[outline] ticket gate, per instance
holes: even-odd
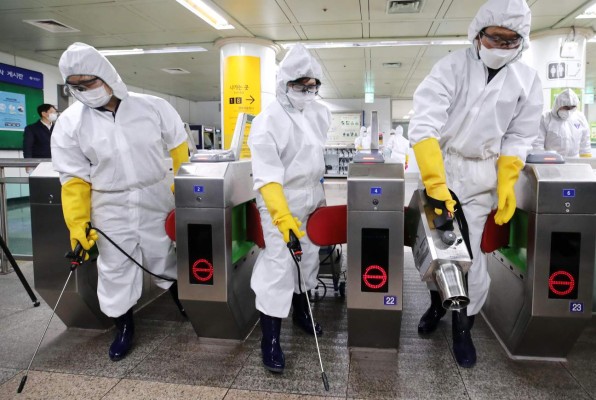
[[[404,220],[404,198],[405,194],[404,169],[402,164],[382,164],[354,163],[349,165],[347,199],[348,221],[348,269],[347,296],[348,322],[348,343],[349,347],[398,348],[403,304]]]
[[[586,157],[566,157],[565,160],[568,163],[577,163],[586,164],[590,165],[595,175],[596,173],[596,157],[584,158]],[[592,310],[593,314],[596,314],[596,273],[595,275],[593,289]],[[595,269],[596,271],[596,264]]]
[[[510,223],[509,245],[488,255],[491,284],[487,300],[481,312],[510,356],[517,359],[537,359],[560,360],[565,358],[591,317],[591,311],[595,258],[596,228],[596,179],[589,165],[572,164],[538,165],[526,164],[515,187],[518,208]]]
[[[63,256],[70,248],[69,233],[64,221],[61,202],[61,186],[58,174],[49,162],[41,163],[29,177],[34,279],[34,287],[50,307],[54,307],[70,271],[70,261]],[[74,271],[56,311],[57,315],[67,327],[90,329],[106,329],[113,326],[111,319],[101,312],[97,295],[97,268],[96,264],[97,252],[95,247],[90,253],[90,259]],[[139,309],[159,296],[164,291],[153,283],[149,274],[144,273],[142,295],[134,309]]]
[[[259,252],[258,247],[248,239],[246,217],[249,204],[254,198],[251,161],[247,160],[226,162],[193,162],[182,165],[175,179],[176,207],[176,232],[179,298],[197,335],[201,337],[241,340],[246,338],[258,320],[254,293],[249,286],[253,267]]]

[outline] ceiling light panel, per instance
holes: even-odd
[[[208,51],[204,48],[199,46],[180,46],[176,47],[168,47],[160,48],[144,49],[140,48],[126,49],[103,49],[98,51],[106,57],[111,56],[141,55],[144,54],[165,54],[182,53],[201,52]]]
[[[201,0],[175,0],[180,4],[188,10],[203,20],[216,29],[221,30],[231,29],[235,29],[234,26],[230,25],[227,20],[211,7]]]
[[[422,9],[423,4],[423,0],[388,0],[386,10],[387,14],[407,14],[420,13]]]

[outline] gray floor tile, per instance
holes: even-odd
[[[444,343],[420,340],[411,339],[401,343],[399,353],[393,352],[352,352],[347,397],[352,398],[391,399],[469,399],[466,390]],[[417,358],[417,353],[422,358]]]
[[[510,360],[498,342],[493,339],[476,339],[475,343],[478,356],[478,361],[475,367],[470,369],[460,368],[460,374],[472,399],[498,398],[507,399],[521,398],[536,399],[554,399],[569,398],[580,399],[589,398],[586,392],[561,363],[555,362],[527,361]]]
[[[334,400],[345,399],[345,397],[327,397],[308,395],[299,395],[275,392],[268,392],[252,390],[242,390],[230,389],[226,395],[225,400]]]
[[[229,387],[251,351],[241,344],[236,344],[230,341],[201,340],[194,333],[190,335],[172,335],[163,340],[158,347],[130,372],[127,378],[175,383],[212,386],[219,387]]]
[[[588,323],[586,327],[578,339],[577,343],[589,343],[593,345],[596,345],[596,318],[592,317],[592,318]]]
[[[29,362],[45,328],[52,311],[43,302],[40,307],[30,309],[10,314],[0,320],[0,367],[25,369]],[[53,318],[42,345],[40,352],[44,349],[55,339],[66,332],[66,326],[57,318]]]
[[[237,389],[270,391],[305,395],[332,396],[344,397],[346,393],[346,387],[348,376],[348,366],[347,361],[331,362],[326,355],[322,354],[325,372],[329,381],[330,390],[326,392],[323,384],[320,367],[316,353],[291,351],[284,350],[286,361],[286,367],[283,374],[273,374],[263,368],[260,350],[256,350],[251,355],[245,365],[240,371],[233,383],[232,388]]]
[[[19,400],[31,399],[42,400],[97,400],[102,399],[105,394],[118,383],[118,379],[92,376],[65,374],[34,371],[29,371],[27,382],[22,393],[18,394],[16,393],[23,374],[19,374],[9,381],[0,386],[0,399],[6,400],[10,399]]]
[[[104,396],[101,400],[120,400],[124,399],[129,400],[183,400],[190,399],[213,400],[222,400],[226,394],[227,389],[201,386],[196,386],[146,381],[123,379]]]
[[[568,357],[568,362],[563,364],[564,366],[579,383],[589,394],[592,398],[596,399],[596,344],[588,342],[577,342]]]
[[[19,279],[16,273],[13,272],[5,275],[0,275],[0,293],[2,293],[2,306],[0,311],[8,310],[22,311],[33,308],[33,304],[24,286]],[[26,281],[32,289],[38,300],[43,301],[34,289],[33,274],[33,264],[29,261],[18,261],[17,264],[24,276]]]
[[[0,384],[1,384],[9,380],[17,374],[20,370],[16,369],[2,368],[0,368]]]
[[[112,362],[108,356],[108,350],[114,336],[114,330],[104,332],[100,331],[71,329],[64,332],[40,349],[33,366],[34,369],[58,372],[77,373],[99,376],[112,377],[123,377],[158,346],[163,340],[174,328],[168,325],[164,326],[137,321],[135,328],[135,335],[132,349],[126,358],[118,362]]]

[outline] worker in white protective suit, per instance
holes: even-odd
[[[514,185],[524,164],[525,158],[537,136],[543,100],[541,83],[536,71],[519,60],[523,51],[529,47],[531,14],[525,0],[489,0],[480,8],[468,29],[468,37],[473,46],[453,52],[437,62],[429,74],[415,91],[413,102],[415,112],[409,126],[409,135],[427,194],[452,212],[461,206],[469,227],[469,240],[473,263],[467,275],[468,292],[470,300],[467,309],[452,314],[453,349],[458,365],[471,368],[476,362],[476,351],[470,335],[475,315],[480,311],[487,297],[490,281],[487,269],[487,258],[480,248],[481,237],[489,212],[496,206],[495,222],[500,225],[509,221],[516,209]],[[424,334],[434,331],[445,312],[435,286],[430,284],[431,306],[421,318],[417,331]],[[447,187],[457,195],[461,204],[456,204]]]
[[[403,127],[399,125],[394,129],[390,129],[390,135],[384,147],[385,161],[389,163],[400,163],[404,165],[404,169],[407,169],[409,160],[408,151],[410,146],[408,139],[403,137]]]
[[[70,233],[71,246],[73,250],[78,242],[87,251],[97,242],[99,256],[97,260],[98,276],[97,294],[102,312],[114,319],[117,330],[115,339],[109,348],[109,356],[114,362],[124,358],[132,346],[134,328],[132,309],[141,295],[143,271],[103,237],[98,237],[94,229],[86,233],[89,222],[103,232],[134,259],[154,274],[173,280],[177,277],[174,248],[165,231],[165,217],[174,207],[174,197],[166,177],[167,169],[164,163],[164,145],[169,150],[176,172],[181,163],[188,160],[188,150],[183,123],[174,108],[166,101],[157,97],[129,92],[117,72],[107,59],[91,46],[81,43],[74,43],[61,55],[59,69],[72,95],[78,100],[63,112],[53,132],[51,144],[54,168],[59,172],[62,189],[61,195],[65,221]],[[160,288],[169,289],[177,301],[176,287],[171,281],[156,279],[156,283]]]
[[[360,130],[360,135],[356,138],[354,143],[356,150],[370,150],[371,148],[371,128],[369,127],[362,126]]]
[[[266,247],[260,252],[252,273],[251,286],[256,295],[256,307],[260,312],[260,324],[262,332],[261,350],[265,368],[273,372],[282,373],[285,366],[285,358],[279,342],[281,319],[287,317],[291,306],[293,307],[292,321],[309,334],[323,334],[318,322],[313,326],[307,303],[306,293],[315,287],[319,268],[318,247],[314,245],[300,228],[305,230],[308,216],[318,207],[325,205],[325,200],[322,179],[325,173],[324,148],[331,121],[330,111],[324,106],[315,101],[322,79],[322,68],[303,45],[294,45],[279,66],[276,82],[276,100],[253,119],[248,142],[252,157],[253,179]],[[303,252],[299,277],[297,268],[286,245],[290,240],[290,231],[299,239]]]
[[[543,113],[540,125],[539,136],[532,146],[537,150],[552,150],[557,152],[564,157],[591,157],[590,128],[585,116],[577,110],[579,104],[579,100],[576,94],[570,89],[566,89],[556,97],[552,109]]]

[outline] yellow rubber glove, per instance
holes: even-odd
[[[585,158],[591,158],[592,156],[592,154],[590,153],[586,153],[584,154],[580,154],[580,157]]]
[[[182,163],[189,162],[189,157],[188,146],[186,142],[184,142],[178,146],[174,148],[169,152],[173,162],[173,169],[174,175],[176,175]],[[174,184],[171,185],[171,191],[174,192]]]
[[[443,160],[438,140],[435,138],[428,138],[416,143],[413,148],[420,171],[422,181],[426,189],[428,196],[440,201],[444,201],[448,211],[453,212],[456,202],[452,197],[446,185],[446,178]],[[441,215],[442,211],[439,209],[435,209],[436,215]]]
[[[91,184],[79,178],[73,178],[62,185],[61,191],[62,205],[65,222],[70,232],[71,249],[74,250],[77,244],[80,243],[84,250],[90,250],[98,239],[98,235],[95,229],[91,229],[87,235],[86,230],[90,221],[91,207]],[[89,258],[88,254],[85,254],[85,261]]]
[[[497,185],[498,205],[497,211],[494,217],[495,223],[498,225],[502,225],[508,222],[512,217],[516,209],[516,200],[514,190],[514,186],[519,176],[519,172],[523,169],[524,164],[520,158],[516,156],[507,156],[501,155],[497,161],[497,171],[498,181]]]
[[[304,231],[299,230],[301,223],[298,218],[294,217],[290,211],[282,187],[279,183],[272,182],[265,185],[259,189],[260,193],[271,216],[273,223],[283,235],[283,239],[287,244],[290,240],[288,232],[292,231],[298,239],[299,239],[305,235]]]

